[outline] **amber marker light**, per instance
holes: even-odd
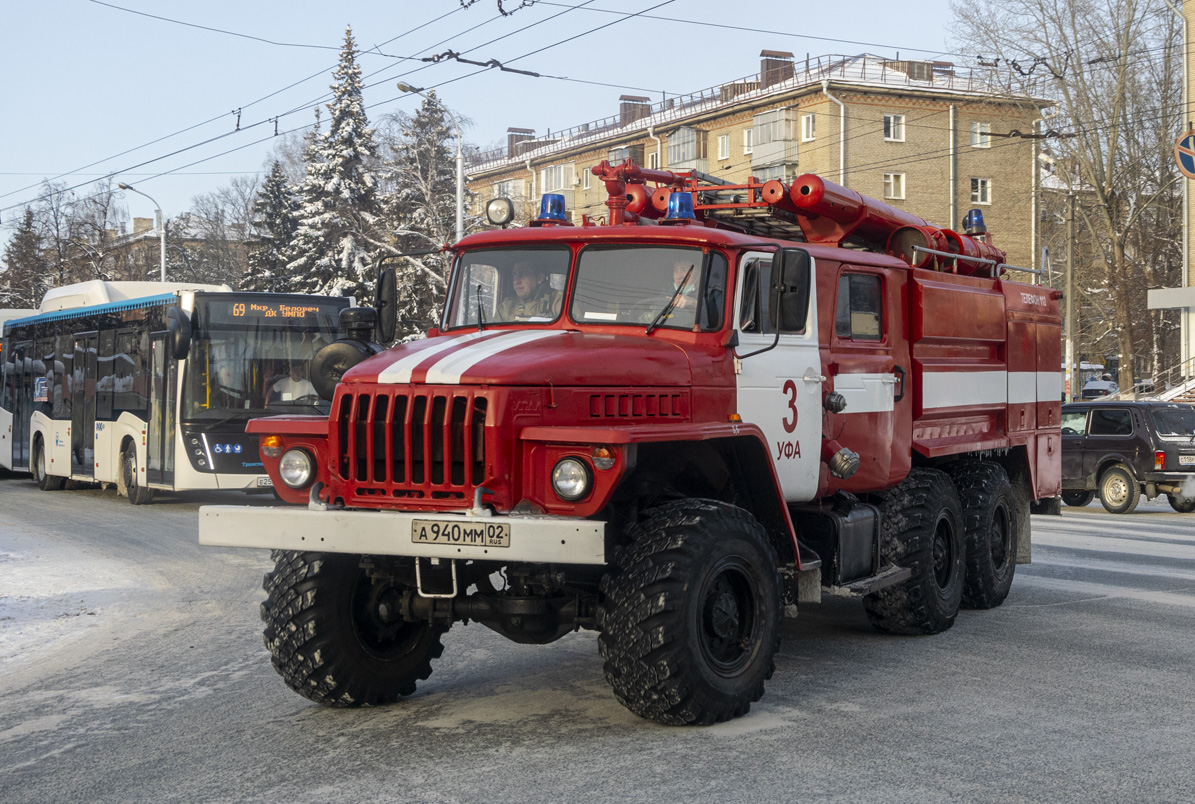
[[[281,437],[274,435],[261,437],[260,446],[262,454],[267,457],[276,458],[280,456],[282,452],[282,441]]]
[[[741,415],[736,413],[731,413],[728,417],[728,421],[734,423],[741,423],[742,419]]]
[[[616,457],[615,451],[608,446],[596,446],[592,452],[592,457],[595,467],[600,470],[606,470],[610,469],[615,465]]]

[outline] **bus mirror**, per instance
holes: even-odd
[[[170,307],[167,311],[170,346],[170,352],[172,357],[177,360],[182,360],[187,356],[191,342],[191,325],[188,315],[180,307]]]
[[[333,400],[336,386],[348,370],[369,357],[382,351],[379,345],[343,337],[320,349],[311,361],[310,379],[320,397],[329,401]]]
[[[383,344],[387,344],[395,339],[397,320],[397,310],[396,273],[393,268],[382,268],[378,273],[375,297],[375,307],[378,313],[377,326],[377,337]]]

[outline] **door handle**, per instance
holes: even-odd
[[[906,372],[904,368],[898,365],[894,365],[893,370],[894,380],[895,382],[895,375],[899,373],[900,379],[900,389],[898,394],[894,396],[894,403],[902,400],[905,394],[905,388]]]
[[[827,379],[825,376],[815,372],[811,367],[805,373],[802,378],[804,382],[815,383],[824,383]]]

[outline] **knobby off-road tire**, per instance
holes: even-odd
[[[1195,498],[1186,498],[1169,492],[1166,496],[1170,505],[1176,512],[1183,513],[1190,513],[1195,511]]]
[[[64,489],[66,478],[49,474],[45,451],[44,442],[39,439],[35,442],[32,458],[32,473],[39,488],[44,491],[54,491]]]
[[[118,496],[126,496],[132,505],[143,505],[151,502],[154,495],[154,489],[139,484],[134,447],[129,447],[121,452],[121,471],[118,479],[117,490]]]
[[[1062,501],[1067,505],[1073,507],[1084,507],[1091,503],[1095,496],[1095,491],[1063,491],[1061,494]]]
[[[777,558],[761,525],[746,511],[721,502],[693,499],[666,504],[648,511],[644,520],[628,528],[629,543],[615,551],[614,563],[600,585],[603,598],[599,611],[599,644],[607,679],[620,703],[639,716],[665,725],[710,724],[741,716],[762,696],[765,682],[773,674],[782,610]]]
[[[953,466],[951,473],[963,510],[964,537],[966,546],[965,573],[962,607],[976,609],[989,609],[999,606],[1008,596],[1015,570],[1017,547],[1020,536],[1015,515],[1010,481],[1003,467],[993,461],[966,461]]]
[[[393,607],[403,588],[385,581],[376,585],[359,566],[359,556],[306,552],[276,551],[276,569],[264,576],[263,585],[268,597],[261,605],[265,644],[271,654],[273,666],[292,690],[317,703],[340,707],[387,704],[415,692],[417,682],[428,678],[432,672],[431,661],[443,654],[442,636],[449,628],[421,623],[408,623],[397,617],[386,618],[382,612]]]
[[[1138,505],[1141,495],[1140,485],[1128,470],[1119,464],[1106,470],[1100,479],[1099,488],[1099,494],[1102,505],[1108,512],[1116,514],[1126,514],[1132,512]]]
[[[964,585],[965,546],[962,511],[956,490],[948,475],[936,469],[913,469],[905,479],[889,493],[881,508],[881,563],[910,568],[913,575],[905,582],[868,595],[864,599],[865,610],[873,626],[882,631],[900,634],[935,634],[952,627],[961,603]]]

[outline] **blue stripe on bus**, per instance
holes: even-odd
[[[86,307],[72,308],[4,322],[3,333],[7,335],[11,327],[40,323],[45,323],[89,315],[137,309],[154,306],[167,301],[177,300],[177,295],[172,293]]]

